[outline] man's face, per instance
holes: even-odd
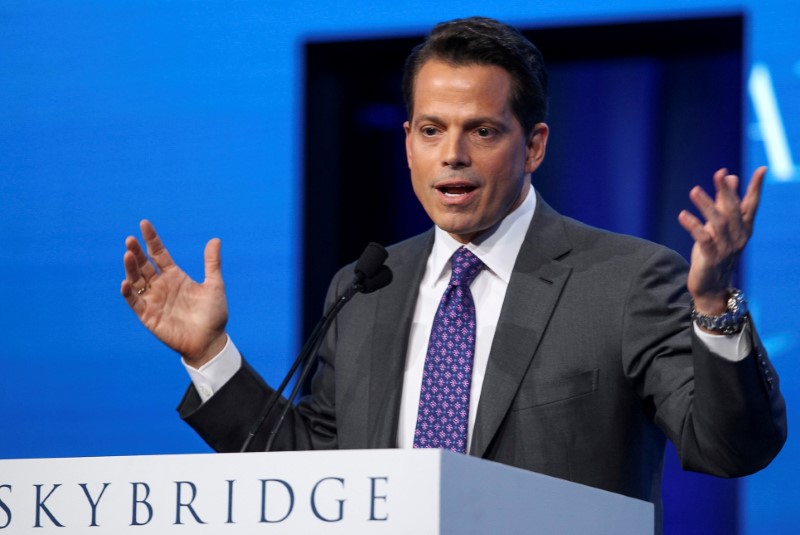
[[[538,167],[544,156],[549,127],[543,123],[538,123],[529,137],[525,135],[519,122],[513,114],[510,100],[512,81],[510,74],[500,67],[481,65],[455,66],[436,60],[428,60],[416,76],[413,98],[413,117],[405,125],[407,158],[415,194],[434,223],[462,243],[467,243],[481,232],[495,225],[522,203],[529,189],[530,174]]]

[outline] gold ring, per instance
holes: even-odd
[[[148,288],[147,284],[145,282],[145,286],[141,288],[136,291],[137,295],[142,295]]]

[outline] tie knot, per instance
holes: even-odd
[[[471,282],[484,266],[481,260],[465,247],[461,247],[455,252],[451,258],[451,262],[452,272],[449,284],[454,286],[463,285],[469,286]]]

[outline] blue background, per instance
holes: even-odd
[[[138,232],[137,221],[145,216],[154,222],[177,262],[195,278],[202,278],[202,247],[211,236],[223,238],[223,266],[231,315],[228,332],[269,381],[278,380],[299,346],[302,214],[303,192],[303,45],[309,40],[419,35],[441,20],[481,13],[526,27],[647,21],[663,18],[740,14],[745,22],[743,125],[746,175],[763,162],[771,167],[755,236],[744,260],[744,280],[759,328],[778,369],[791,417],[800,391],[796,320],[800,280],[798,202],[798,177],[795,159],[800,157],[800,44],[797,34],[800,4],[790,0],[557,1],[509,2],[487,8],[484,2],[378,2],[368,7],[352,1],[265,2],[6,1],[0,7],[0,330],[0,458],[203,452],[209,450],[173,412],[188,380],[175,355],[158,343],[140,326],[119,295],[125,236]],[[783,452],[765,471],[740,481],[737,513],[741,533],[792,533],[800,523],[800,494],[795,483],[800,475],[800,447],[792,435]]]

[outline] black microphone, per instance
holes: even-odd
[[[383,266],[388,254],[384,247],[374,242],[370,242],[357,261],[354,270],[357,278],[369,278],[374,276]]]
[[[389,284],[392,279],[391,270],[383,264],[388,256],[388,254],[384,247],[372,241],[364,250],[356,263],[354,270],[354,278],[350,286],[343,295],[348,301],[356,293],[369,293]],[[386,277],[385,272],[388,271],[388,281],[378,287],[377,283],[380,282],[376,277]]]
[[[392,282],[393,278],[393,274],[391,270],[388,266],[382,265],[376,274],[366,279],[362,285],[361,293],[370,293],[386,286]]]
[[[343,306],[357,293],[370,293],[386,286],[391,283],[393,276],[390,268],[383,263],[389,255],[381,245],[372,242],[365,249],[359,258],[354,269],[355,276],[349,287],[337,299],[316,325],[282,382],[269,398],[258,420],[249,433],[240,451],[245,452],[277,403],[280,396],[302,362],[305,364],[279,419],[270,434],[265,451],[269,451],[286,415],[315,361],[318,348],[334,319]]]

